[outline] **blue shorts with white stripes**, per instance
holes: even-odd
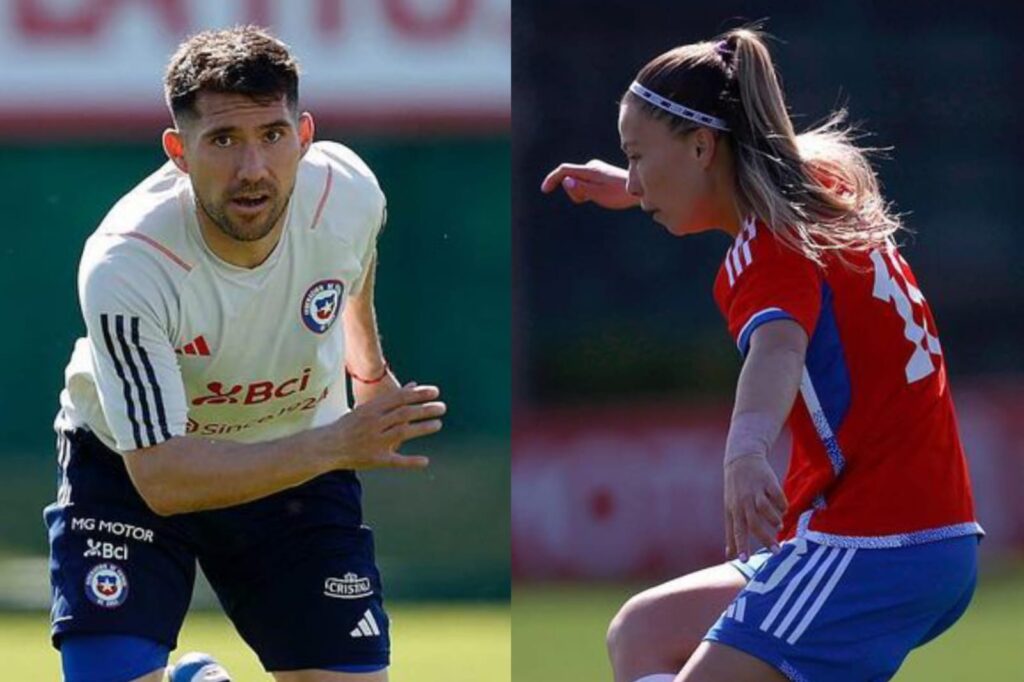
[[[758,552],[747,566],[737,566],[750,580],[704,638],[733,647],[771,664],[794,682],[879,682],[891,679],[909,652],[944,632],[964,613],[973,594],[977,572],[977,536],[962,537],[894,549],[859,549],[830,547],[802,539],[787,541],[778,555]]]

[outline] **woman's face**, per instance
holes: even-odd
[[[713,189],[710,168],[715,149],[715,135],[704,127],[681,134],[671,131],[667,123],[650,116],[628,98],[620,108],[618,125],[622,148],[629,162],[628,169],[627,191],[640,199],[642,209],[672,234],[679,236],[696,233],[715,228]]]

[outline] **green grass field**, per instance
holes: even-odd
[[[392,622],[393,663],[390,678],[396,682],[414,680],[418,682],[509,682],[510,644],[509,610],[506,604],[397,604],[389,605]],[[0,659],[3,665],[0,679],[13,682],[47,682],[60,680],[58,656],[48,643],[48,624],[45,614],[1,613],[0,618]],[[211,652],[226,666],[237,682],[272,680],[271,676],[263,672],[255,656],[244,644],[223,615],[217,612],[193,612],[188,617],[180,637],[178,653],[196,650]]]
[[[513,592],[513,681],[518,682],[610,682],[611,675],[604,648],[604,637],[608,622],[625,599],[637,590],[636,586],[605,587],[560,586],[556,587],[516,587]],[[1014,577],[994,578],[983,581],[968,612],[952,629],[928,645],[912,653],[894,682],[1024,682],[1024,572]]]

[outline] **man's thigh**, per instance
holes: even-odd
[[[75,635],[124,635],[142,638],[173,648],[191,597],[195,568],[195,556],[176,522],[158,516],[148,509],[133,487],[120,456],[106,449],[91,433],[79,431],[60,437],[62,490],[58,503],[50,505],[43,514],[48,528],[51,558],[50,565],[53,602],[51,612],[53,644],[59,648],[63,637]]]
[[[252,536],[254,540],[227,552],[200,550],[200,564],[237,630],[270,672],[343,670],[352,674],[376,673],[390,662],[389,618],[384,608],[381,579],[375,561],[372,531],[368,527],[348,525],[344,508],[338,509],[338,495],[321,495],[318,484],[331,491],[331,480],[273,497],[230,513],[210,516],[204,532],[235,536]]]

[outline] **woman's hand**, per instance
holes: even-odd
[[[762,454],[736,457],[725,465],[725,480],[724,493],[726,536],[726,552],[728,560],[738,557],[745,562],[750,556],[749,539],[751,535],[764,546],[770,548],[774,552],[779,550],[776,536],[782,525],[782,519],[787,507],[787,500],[776,475]]]
[[[541,190],[547,194],[561,186],[572,201],[577,204],[589,201],[608,209],[625,209],[639,205],[639,199],[626,191],[628,170],[594,159],[583,165],[563,163],[548,174],[542,182]]]

